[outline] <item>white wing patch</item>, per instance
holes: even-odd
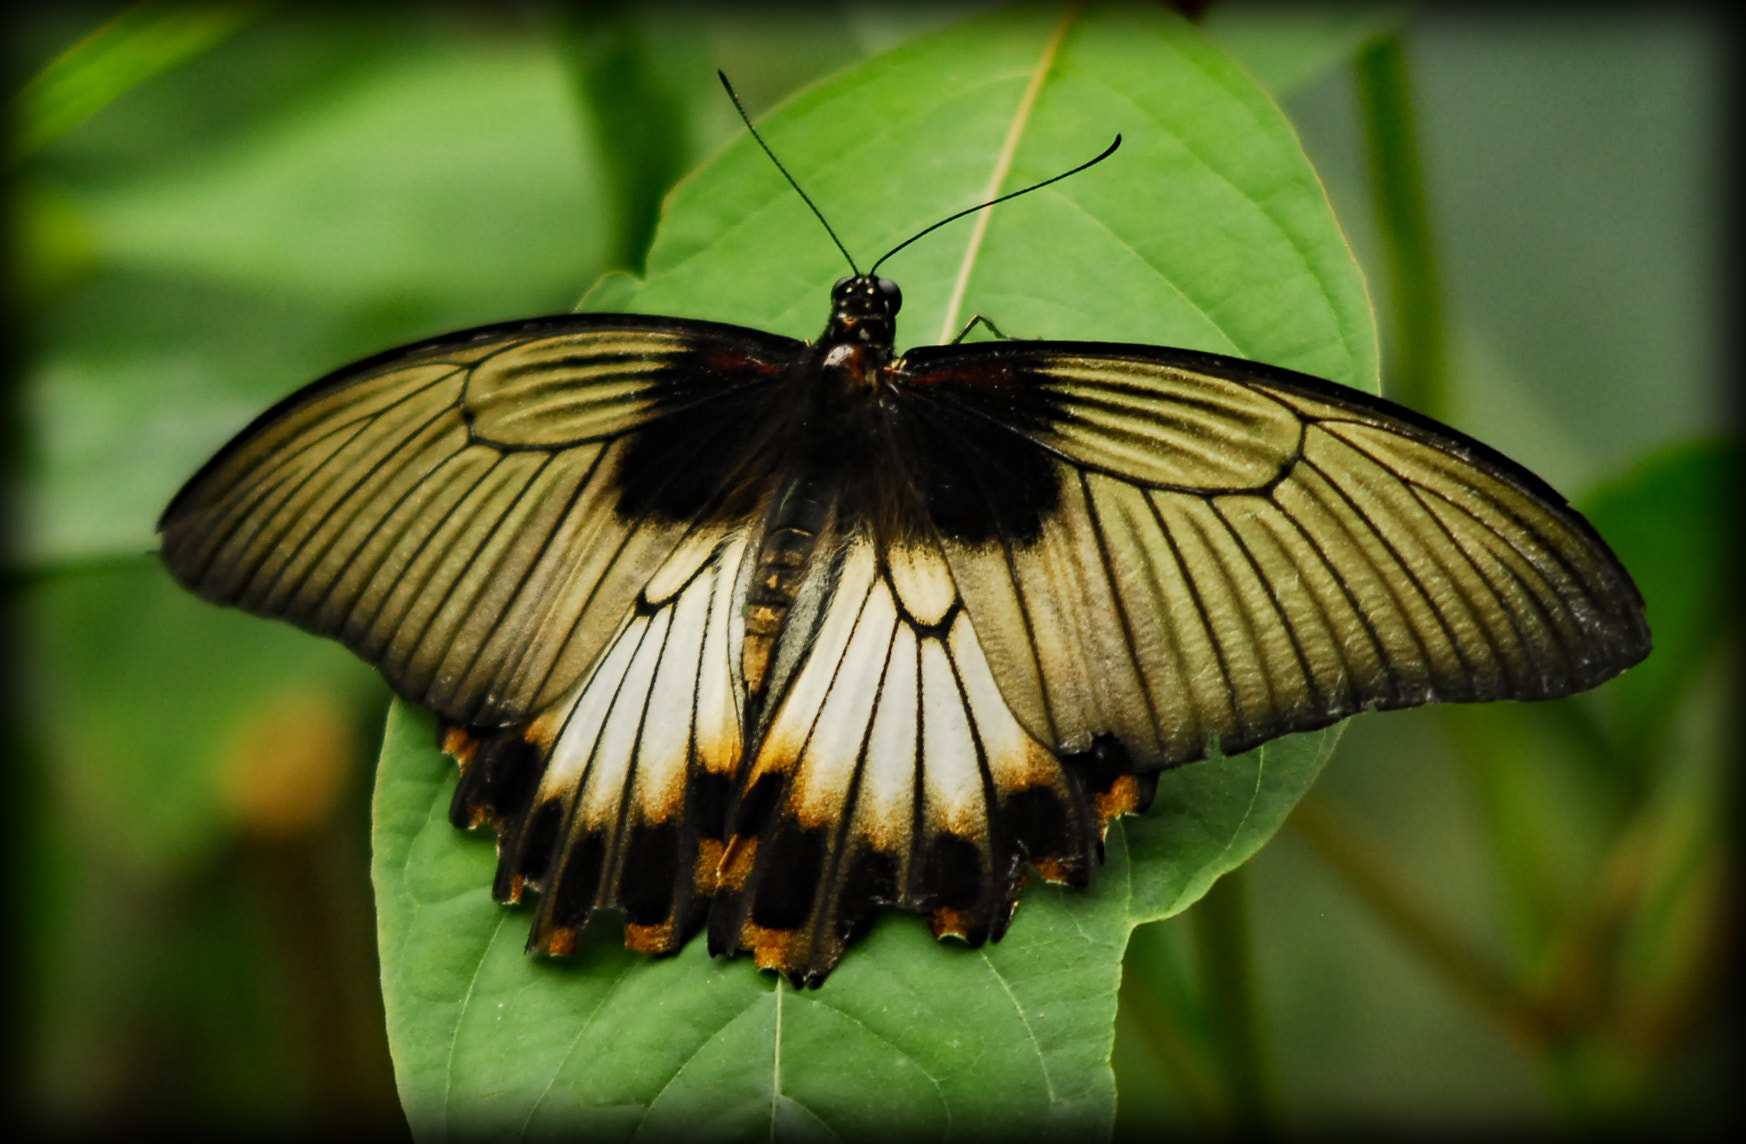
[[[881,904],[924,912],[937,935],[952,934],[974,944],[1000,936],[1010,918],[1027,863],[1057,881],[1084,881],[1101,837],[1103,791],[1087,791],[1069,765],[1022,727],[1000,695],[974,628],[937,549],[909,547],[895,560],[865,537],[853,537],[838,554],[832,594],[801,669],[786,690],[749,765],[710,923],[713,950],[751,950],[760,966],[781,969],[803,982],[821,979]]]
[[[566,951],[593,908],[620,907],[627,914],[627,941],[635,948],[665,952],[684,939],[686,908],[706,904],[721,851],[719,819],[711,839],[704,801],[723,805],[737,778],[743,734],[734,672],[736,585],[749,543],[743,531],[709,546],[689,540],[679,547],[583,681],[531,726],[527,735],[550,750],[524,831],[504,841],[505,858],[513,861],[515,848],[545,845],[559,858],[548,877],[527,880],[544,891],[531,945],[554,952]],[[558,823],[550,839],[530,837],[542,816]],[[529,853],[528,860],[536,869],[542,856]]]

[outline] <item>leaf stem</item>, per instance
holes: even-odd
[[[1248,919],[1246,874],[1241,867],[1223,875],[1191,910],[1195,946],[1217,1051],[1229,1085],[1233,1129],[1260,1130],[1276,1122],[1272,1088],[1265,1060],[1255,994],[1251,936]]]
[[[134,554],[108,553],[95,555],[54,558],[6,567],[0,565],[0,596],[33,587],[43,583],[70,578],[105,575],[116,573],[142,571],[157,564],[155,553]],[[14,426],[8,425],[10,439],[16,440],[18,435]],[[15,420],[16,414],[10,409],[6,409],[7,421]]]
[[[1132,939],[1120,989],[1120,1006],[1131,1017],[1131,1027],[1138,1033],[1149,1055],[1171,1081],[1190,1116],[1202,1130],[1228,1130],[1230,1118],[1229,1103],[1217,1077],[1211,1074],[1202,1052],[1185,1035],[1185,1027],[1191,1024],[1191,1017],[1165,997],[1154,979],[1155,965],[1142,966],[1133,955],[1135,943]]]
[[[1035,64],[1026,87],[1014,112],[982,198],[990,199],[998,196],[1008,174],[1025,128],[1029,125],[1035,102],[1044,83],[1051,73],[1062,43],[1068,30],[1080,14],[1082,5],[1076,4],[1069,7],[1058,23]],[[969,279],[976,265],[991,216],[985,211],[977,216],[963,254],[936,341],[944,342],[953,335],[959,323]]]
[[[1313,793],[1299,804],[1286,825],[1311,846],[1383,922],[1459,990],[1537,1047],[1545,1048],[1561,1023],[1542,1001],[1526,993],[1473,949],[1423,903],[1382,855],[1380,847],[1363,837],[1360,827]]]
[[[1406,56],[1400,38],[1390,33],[1375,38],[1356,58],[1354,66],[1368,149],[1371,187],[1387,264],[1389,329],[1393,332],[1392,397],[1417,411],[1442,420],[1448,417],[1448,383],[1443,308],[1424,175],[1418,144]]]

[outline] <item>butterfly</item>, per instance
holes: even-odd
[[[823,336],[811,343],[715,321],[584,312],[485,326],[394,349],[323,377],[265,412],[200,469],[162,514],[161,559],[196,594],[335,638],[378,668],[399,695],[436,713],[461,772],[450,810],[456,827],[497,829],[496,899],[511,904],[537,890],[529,949],[567,955],[596,910],[619,910],[629,948],[664,955],[706,928],[712,954],[752,953],[758,966],[817,987],[884,906],[921,912],[935,933],[978,945],[1005,933],[1029,870],[1051,882],[1087,885],[1114,817],[1146,810],[1163,770],[1383,707],[1565,696],[1595,686],[1645,657],[1651,644],[1639,593],[1602,539],[1557,493],[1521,466],[1459,432],[1379,398],[1283,368],[1192,350],[1101,342],[1000,340],[894,349],[901,291],[874,266],[837,282]]]

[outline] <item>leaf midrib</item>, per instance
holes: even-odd
[[[1080,14],[1082,6],[1075,4],[1063,15],[1045,44],[1018,104],[981,196],[982,201],[991,201],[1000,194],[1044,83],[1058,55],[1068,29]],[[985,209],[977,214],[946,306],[936,341],[943,344],[955,336],[970,278],[977,264],[991,216]]]

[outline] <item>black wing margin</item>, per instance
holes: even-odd
[[[955,476],[923,475],[922,492],[942,502],[944,552],[1005,698],[1030,733],[1064,751],[1082,750],[1100,735],[1114,735],[1139,767],[1158,768],[1203,757],[1211,738],[1231,754],[1287,733],[1325,726],[1365,708],[1564,696],[1596,685],[1642,659],[1651,646],[1640,597],[1628,575],[1592,527],[1543,481],[1492,449],[1392,403],[1302,374],[1217,355],[1117,344],[1007,342],[917,349],[894,362],[886,375],[912,434],[942,433],[999,443],[961,452]],[[1043,492],[999,479],[1021,441],[1051,478]],[[967,497],[998,530],[953,530]]]
[[[199,595],[338,639],[381,671],[398,693],[453,723],[474,727],[506,726],[548,706],[576,684],[611,638],[645,584],[689,534],[748,511],[721,495],[750,453],[763,408],[803,343],[739,327],[671,319],[583,313],[469,330],[374,357],[315,382],[256,419],[187,483],[160,519],[161,557],[175,578]]]

